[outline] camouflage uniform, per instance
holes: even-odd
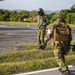
[[[49,21],[45,15],[43,14],[44,15],[39,15],[37,16],[38,22],[38,44],[40,49],[44,49],[44,39],[46,31],[46,27],[49,23]]]
[[[56,60],[58,64],[61,68],[62,72],[64,72],[68,71],[69,72],[68,66],[66,65],[65,60],[65,55],[69,52],[70,48],[69,44],[70,46],[70,42],[72,38],[71,33],[70,34],[70,41],[64,41],[66,42],[61,41],[57,41],[53,40],[52,45],[54,48],[54,53]],[[51,38],[52,37],[54,36],[51,34],[47,34],[45,37],[45,43],[47,43]],[[64,23],[57,20],[53,23],[53,25],[50,29],[54,30],[53,29],[53,26],[58,24],[61,23],[62,23],[63,26]],[[52,30],[51,33],[53,32]],[[64,75],[66,75],[65,73]]]

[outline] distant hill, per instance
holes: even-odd
[[[52,11],[50,10],[45,10],[43,11],[47,14],[50,14],[54,12],[57,13],[55,12],[59,12],[59,10]],[[15,9],[15,11],[19,12],[23,10],[21,9]]]
[[[59,12],[59,10],[52,11],[50,10],[44,10],[46,14],[50,14],[54,12],[57,13],[55,12]]]
[[[21,9],[14,9],[14,11],[15,11],[19,12],[23,10]]]

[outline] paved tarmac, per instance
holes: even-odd
[[[13,52],[15,51],[15,46],[22,45],[32,44],[36,44],[37,42],[37,35],[36,28],[31,28],[30,26],[30,28],[23,26],[10,26],[0,25],[0,53],[4,53]]]
[[[15,48],[15,46],[22,45],[36,44],[37,44],[37,27],[28,27],[20,25],[15,25],[17,26],[13,25],[12,26],[6,25],[0,25],[0,54],[3,53],[13,52],[16,51]],[[72,34],[74,40],[75,38],[75,29],[72,29]]]

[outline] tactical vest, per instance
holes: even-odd
[[[59,24],[53,27],[53,35],[54,41],[69,41],[70,39],[70,30],[69,26],[62,23]]]
[[[48,17],[44,15],[42,16],[37,16],[38,22],[38,27],[41,28],[46,28],[46,27],[50,22],[51,21],[47,18]]]

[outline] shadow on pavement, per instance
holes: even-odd
[[[70,70],[71,74],[71,75],[75,75],[75,70]]]

